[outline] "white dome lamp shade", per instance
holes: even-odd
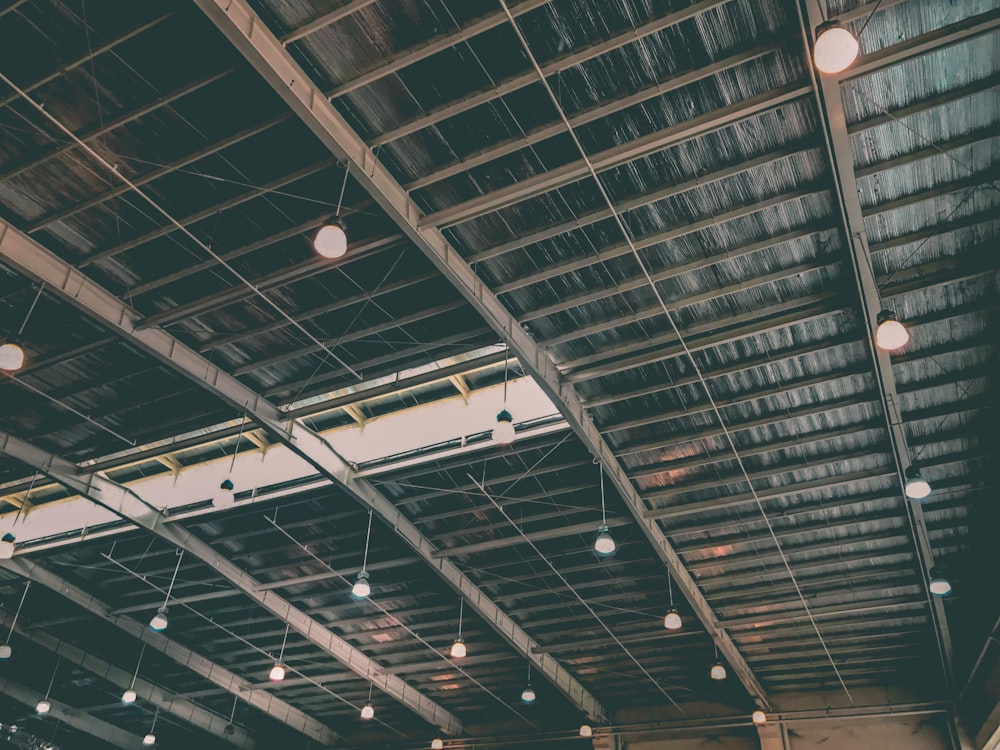
[[[763,710],[757,709],[752,714],[752,721],[755,726],[764,726],[767,722],[767,718],[766,714]]]
[[[169,624],[168,613],[168,609],[165,605],[160,607],[150,621],[149,624],[150,629],[156,632],[161,632],[167,629]]]
[[[835,21],[827,21],[819,26],[816,31],[816,38],[813,51],[814,64],[820,72],[829,75],[833,75],[843,72],[854,62],[860,52],[860,46],[857,38],[848,30]]]
[[[921,500],[925,499],[931,495],[932,489],[931,484],[923,476],[919,468],[912,465],[906,468],[905,495],[912,500]]]
[[[358,573],[357,578],[352,587],[351,593],[354,598],[360,600],[365,599],[371,595],[371,588],[369,575],[365,570]]]
[[[671,608],[664,617],[664,625],[665,629],[674,631],[682,628],[682,620],[676,608]]]
[[[727,671],[724,665],[719,660],[710,669],[710,678],[717,681],[725,680],[727,676]]]
[[[46,699],[41,699],[36,705],[35,710],[38,715],[42,717],[46,716],[51,710],[51,703]]]
[[[467,648],[464,640],[462,636],[462,631],[464,615],[464,598],[460,598],[460,611],[457,637],[454,641],[450,649],[450,656],[455,659],[465,658],[467,655]]]
[[[12,648],[9,643],[5,643],[0,646],[0,660],[7,660],[11,658],[12,654]]]
[[[25,354],[21,345],[15,341],[8,341],[0,346],[0,369],[10,372],[15,372],[23,367],[25,359]]]
[[[443,750],[444,746],[443,740],[439,738],[434,738],[431,743],[431,750]]]
[[[360,714],[360,719],[367,721],[374,719],[375,711],[373,706],[370,702],[365,704],[362,708]]]
[[[617,547],[609,528],[606,524],[602,524],[599,528],[594,544],[594,551],[600,557],[612,557],[616,551]]]
[[[281,682],[285,679],[286,669],[284,665],[277,661],[272,667],[269,672],[268,679],[272,682]]]
[[[339,216],[334,216],[323,224],[319,229],[313,239],[313,248],[318,255],[327,259],[339,259],[346,255],[348,248],[348,237],[345,224]]]
[[[496,424],[492,431],[491,438],[493,443],[500,447],[508,447],[514,443],[516,436],[516,432],[512,422],[512,416],[510,412],[505,409],[497,413]]]
[[[521,695],[521,699],[523,703],[527,704],[531,704],[535,702],[537,697],[536,693],[534,689],[530,683],[523,689]]]
[[[135,703],[137,699],[137,695],[135,690],[129,688],[122,693],[121,699],[121,703],[126,706],[131,705]]]
[[[16,548],[16,541],[14,535],[8,531],[0,540],[0,559],[10,559],[14,556]]]
[[[877,324],[875,338],[875,342],[878,348],[887,351],[897,351],[907,344],[909,340],[909,334],[906,328],[899,320],[895,312],[884,308],[879,312],[876,320]]]
[[[942,569],[938,567],[933,567],[930,572],[929,590],[934,595],[940,597],[948,596],[952,591],[952,584],[945,575]]]
[[[582,738],[591,738],[593,735],[593,731],[592,727],[588,724],[585,723],[580,726],[578,734]]]
[[[145,735],[142,741],[142,745],[149,747],[156,745],[156,736],[151,732]]]

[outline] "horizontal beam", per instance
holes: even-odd
[[[160,633],[153,631],[145,624],[124,616],[113,614],[111,608],[105,603],[37,563],[22,556],[0,562],[1,568],[45,587],[72,602],[91,615],[110,624],[149,647],[159,652],[230,694],[239,698],[274,719],[324,746],[332,746],[339,743],[339,736],[325,725],[279,698],[252,690],[249,683],[219,664],[215,663]]]
[[[496,332],[502,335],[523,367],[536,379],[591,452],[597,457],[663,564],[668,566],[679,588],[751,696],[761,705],[768,705],[766,694],[727,633],[717,627],[715,615],[657,523],[641,519],[642,502],[608,445],[597,432],[573,389],[564,383],[547,352],[542,351],[449,243],[440,232],[422,225],[420,209],[390,173],[271,34],[245,0],[195,0],[202,9],[332,153],[353,163],[363,186],[438,269],[458,289]],[[547,676],[556,661],[531,654],[535,642],[527,639],[519,647]],[[564,688],[576,705],[581,705],[580,698]]]
[[[462,557],[468,555],[535,542],[561,538],[573,535],[591,533],[596,534],[599,523],[596,521],[564,526],[546,530],[526,533],[524,537],[520,536],[511,536],[455,547],[445,548],[435,553],[435,557]],[[620,527],[633,524],[630,519],[618,518],[609,518],[602,522],[610,528]]]
[[[53,653],[62,660],[78,666],[100,677],[123,691],[130,688],[134,690],[139,700],[150,704],[192,726],[214,735],[227,742],[245,750],[254,750],[257,741],[242,727],[233,725],[230,732],[225,731],[229,722],[227,717],[214,714],[201,706],[138,676],[133,679],[133,672],[118,667],[85,650],[63,640],[35,626],[26,626],[23,620],[15,628],[16,632],[27,640]],[[13,624],[14,617],[5,612],[0,612],[0,623],[7,629]]]
[[[143,750],[142,738],[96,717],[82,710],[65,705],[54,697],[50,699],[51,707],[48,716],[60,723],[110,745],[125,750]],[[0,675],[0,692],[33,710],[39,701],[43,699],[44,695]]]
[[[547,77],[569,69],[674,26],[722,4],[726,0],[697,0],[689,6],[663,15],[638,27],[634,27],[575,52],[571,52],[541,66],[542,73]],[[367,144],[372,147],[382,146],[499,98],[536,84],[538,80],[536,73],[532,68],[497,83],[493,88],[468,93],[460,99],[439,107],[416,119],[396,127],[375,137]]]

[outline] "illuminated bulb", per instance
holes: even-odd
[[[753,724],[757,726],[764,726],[767,722],[767,717],[764,711],[758,709],[753,712],[752,717]]]
[[[524,703],[529,704],[533,703],[536,699],[536,693],[530,683],[524,688],[521,694],[521,699]]]
[[[7,533],[0,540],[0,559],[10,559],[14,556],[16,545],[14,534]]]
[[[221,483],[218,489],[213,496],[213,504],[215,507],[224,508],[233,506],[235,504],[234,485],[230,478],[226,477]]]
[[[899,321],[895,313],[890,310],[882,310],[877,317],[877,327],[875,337],[876,345],[881,349],[888,351],[895,351],[906,345],[909,340],[909,334],[906,328]]]
[[[909,466],[906,471],[905,493],[908,498],[916,500],[921,500],[926,498],[932,493],[932,488],[930,484],[922,475],[921,471],[913,466]]]
[[[949,595],[952,591],[952,586],[950,582],[939,568],[933,568],[930,572],[930,578],[929,589],[932,594],[942,597]]]
[[[47,699],[43,699],[37,703],[35,708],[36,712],[39,716],[45,716],[50,712],[51,708],[51,704]]]
[[[818,27],[813,53],[815,65],[820,72],[827,74],[836,74],[845,70],[857,57],[859,53],[859,42],[853,34],[835,21],[828,21]]]
[[[0,346],[0,369],[11,372],[18,370],[23,366],[25,357],[24,352],[21,346],[14,342],[7,342]]]
[[[600,556],[606,557],[614,554],[616,550],[616,544],[609,531],[609,527],[605,524],[600,526],[598,530],[598,534],[595,540],[594,547],[595,552]]]
[[[131,689],[127,689],[122,695],[121,698],[121,702],[125,705],[130,705],[135,703],[137,699],[137,695],[135,691]]]
[[[164,631],[168,626],[167,608],[165,606],[161,606],[150,621],[149,624],[150,629],[159,632]]]
[[[142,745],[147,747],[155,745],[156,741],[156,737],[153,733],[149,733],[145,735],[142,741]]]
[[[362,720],[370,720],[374,718],[375,712],[373,707],[371,703],[368,703],[361,709],[360,716]]]
[[[362,570],[358,575],[355,583],[353,584],[351,592],[354,597],[358,599],[364,599],[371,595],[371,587],[368,573]]]
[[[316,253],[322,257],[330,259],[337,259],[342,257],[347,253],[348,245],[348,240],[344,223],[335,216],[319,229],[313,241],[313,246]]]
[[[593,731],[591,726],[587,724],[582,724],[579,729],[579,736],[585,738],[589,738],[593,736]]]
[[[497,422],[493,429],[491,437],[494,444],[498,446],[505,447],[510,446],[514,442],[516,435],[514,427],[512,423],[512,416],[507,410],[503,410],[497,414]]]
[[[719,681],[726,679],[727,673],[726,669],[721,662],[718,662],[711,667],[710,674],[711,679]]]
[[[431,746],[431,750],[443,750],[444,745],[443,740],[439,738],[436,738],[432,740]]]
[[[679,630],[682,626],[682,621],[680,616],[676,609],[671,608],[666,615],[664,619],[664,627],[669,630]]]
[[[450,654],[452,658],[464,658],[467,654],[466,644],[462,638],[457,638],[451,646]]]
[[[281,663],[276,663],[270,670],[268,678],[271,682],[280,682],[285,679],[286,669]]]
[[[12,649],[9,644],[5,643],[5,644],[0,645],[0,660],[6,660],[11,658],[12,654]]]

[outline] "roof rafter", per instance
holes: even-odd
[[[333,153],[350,160],[368,191],[497,332],[503,334],[519,360],[554,401],[587,447],[598,457],[657,554],[668,567],[702,623],[751,696],[767,706],[766,694],[726,631],[720,628],[714,613],[657,523],[641,517],[645,506],[610,449],[595,428],[574,390],[564,384],[550,357],[532,339],[483,284],[438,231],[422,225],[420,211],[397,182],[284,49],[245,1],[196,0],[199,6]]]
[[[13,559],[0,561],[0,567],[51,590],[72,602],[91,615],[105,621],[166,656],[227,692],[239,698],[278,721],[326,746],[335,745],[339,736],[328,727],[278,698],[254,691],[249,683],[227,669],[160,633],[152,631],[146,624],[125,616],[114,614],[106,603],[84,591],[68,580],[52,572],[38,563],[20,556]]]
[[[11,225],[0,222],[0,259],[36,281],[45,281],[53,292],[248,416],[362,504],[378,513],[446,582],[460,592],[481,617],[587,714],[596,719],[605,716],[602,705],[557,661],[532,654],[533,639],[449,560],[433,558],[435,547],[416,526],[367,480],[356,477],[353,468],[321,437],[300,420],[288,419],[276,406],[159,328],[136,329],[137,314],[121,301]],[[249,575],[180,527],[158,523],[159,514],[136,502],[127,489],[94,474],[81,486],[76,465],[63,461],[59,476],[52,475],[53,462],[43,471],[82,495],[90,497],[180,547],[189,549],[267,610],[287,622],[303,636],[443,731],[455,735],[462,733],[461,721],[434,701],[377,665],[360,651],[273,592],[262,592]],[[31,446],[20,444],[32,466],[60,460],[55,456],[45,456]],[[8,452],[20,442],[8,436],[4,450]]]

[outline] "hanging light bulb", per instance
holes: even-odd
[[[491,437],[494,444],[501,447],[508,447],[514,443],[516,436],[516,432],[512,422],[512,415],[505,409],[497,414],[497,421],[492,431]]]
[[[759,726],[764,726],[767,722],[767,717],[764,711],[757,709],[752,714],[752,721],[754,725]]]
[[[682,626],[682,620],[677,610],[674,605],[672,590],[672,577],[668,572],[668,574],[669,609],[664,619],[664,627],[669,630],[679,630]]]
[[[313,247],[317,254],[324,258],[331,259],[337,259],[346,255],[348,247],[348,238],[344,222],[338,215],[329,219],[317,232],[313,240]]]
[[[214,493],[212,502],[214,507],[221,508],[225,508],[232,507],[235,503],[234,483],[228,477],[220,483],[218,490]]]
[[[682,626],[682,620],[678,612],[675,608],[671,608],[667,613],[664,619],[664,627],[669,630],[679,630]]]
[[[10,341],[0,345],[0,369],[10,372],[17,371],[23,367],[25,358],[24,349],[16,342]]]
[[[836,74],[841,72],[851,65],[857,57],[860,49],[858,40],[851,32],[844,28],[837,21],[827,21],[819,26],[816,31],[816,39],[813,52],[814,62],[819,72],[827,74]]]
[[[351,594],[358,599],[366,599],[371,593],[371,588],[369,578],[369,574],[365,571],[359,572],[356,580],[352,587]]]
[[[366,569],[372,528],[373,511],[370,508],[362,566],[360,571],[352,588],[352,595],[357,599],[364,599],[370,596],[371,590],[370,579]]]
[[[443,740],[439,738],[434,738],[431,743],[431,750],[443,750],[444,745]]]
[[[0,660],[7,660],[11,658],[12,654],[12,649],[9,643],[5,643],[0,646]]]
[[[724,665],[719,660],[710,669],[710,678],[717,681],[725,680],[727,676],[727,671]]]
[[[144,737],[142,741],[142,745],[148,747],[152,746],[156,744],[156,738],[155,734],[151,733],[147,733]]]
[[[137,695],[134,688],[145,651],[146,644],[144,642],[141,647],[136,666],[128,688],[123,693],[121,697],[121,701],[123,705],[128,706],[134,704],[137,699]]]
[[[932,488],[930,484],[923,476],[919,468],[911,465],[906,470],[905,494],[909,498],[915,500],[921,500],[926,498],[931,494]]]
[[[169,623],[168,616],[168,608],[164,605],[162,605],[151,619],[149,624],[150,629],[157,632],[161,632],[167,629]]]
[[[39,716],[45,716],[50,712],[51,708],[51,704],[47,699],[42,699],[37,703],[35,708],[36,712]]]
[[[598,529],[598,533],[594,543],[594,549],[597,554],[602,557],[608,557],[614,554],[616,550],[616,544],[610,532],[609,528],[606,524],[602,524]]]
[[[585,723],[580,726],[579,731],[579,736],[583,738],[591,738],[593,735],[593,731],[592,727],[588,724]]]
[[[374,708],[369,701],[361,710],[360,715],[361,720],[370,720],[374,718],[375,714]]]
[[[276,662],[269,671],[268,679],[272,682],[280,682],[285,679],[286,669],[280,662]]]
[[[121,699],[121,703],[126,706],[131,705],[135,703],[137,699],[137,694],[133,689],[129,688],[122,693]]]
[[[14,555],[16,547],[16,543],[14,535],[11,533],[6,533],[0,540],[0,559],[11,559]]]
[[[169,585],[166,594],[164,602],[158,609],[156,613],[150,621],[148,626],[154,631],[161,632],[167,629],[169,623],[167,615],[169,601],[183,557],[183,550],[178,550],[178,559]]]
[[[458,631],[458,635],[451,647],[450,652],[451,657],[456,659],[466,657],[467,653],[466,645],[462,635],[462,631],[464,611],[464,599],[460,599],[460,609]]]
[[[521,695],[521,699],[525,704],[529,704],[533,703],[536,699],[536,693],[534,689],[530,683],[523,689]]]
[[[884,308],[879,312],[876,320],[877,324],[875,337],[876,345],[881,349],[888,351],[895,351],[906,345],[909,340],[909,333],[903,324],[899,322],[895,312]]]
[[[930,572],[930,576],[929,589],[931,593],[937,596],[942,597],[949,595],[952,591],[952,585],[945,575],[942,569],[938,567],[933,567]]]

